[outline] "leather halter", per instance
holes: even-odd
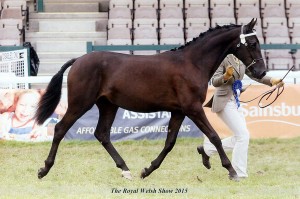
[[[239,48],[241,45],[242,44],[246,46],[247,47],[248,45],[246,39],[246,37],[252,36],[256,35],[256,31],[255,33],[254,29],[252,33],[245,34],[243,33],[244,25],[242,25],[241,28],[241,33],[239,37],[240,37],[240,43],[237,44],[237,48]],[[254,60],[247,66],[246,65],[246,69],[248,69],[248,71],[250,67],[256,63],[261,60],[263,60],[262,56],[261,58],[255,59],[251,58]]]
[[[240,41],[241,39],[240,43],[236,46],[239,47],[240,47],[240,44],[244,44],[246,47],[248,45],[245,38],[251,36],[256,35],[256,31],[255,33],[254,29],[252,33],[245,34],[243,33],[243,29],[244,25],[242,25],[241,28]]]

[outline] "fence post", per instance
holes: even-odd
[[[92,42],[87,42],[87,47],[86,45],[87,51],[87,53],[89,53],[93,51],[93,46]]]
[[[44,12],[44,4],[43,0],[37,0],[37,11],[40,12]]]

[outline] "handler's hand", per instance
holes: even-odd
[[[271,78],[270,82],[272,85],[272,86],[276,85],[277,87],[281,87],[285,84],[284,83],[281,79],[275,78]]]
[[[234,70],[233,65],[232,67],[231,65],[227,67],[226,70],[226,71],[223,76],[224,76],[224,80],[226,81],[230,79],[233,75]]]

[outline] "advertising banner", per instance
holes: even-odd
[[[32,141],[45,141],[53,139],[54,129],[55,124],[63,117],[67,108],[66,92],[63,92],[62,100],[51,117],[42,126],[37,126],[33,118],[36,108],[37,103],[44,91],[38,90],[0,90],[0,139],[7,140]],[[286,138],[300,136],[300,85],[285,85],[284,91],[273,104],[265,108],[259,108],[258,103],[259,99],[253,101],[248,103],[241,103],[241,108],[245,116],[248,128],[252,138],[267,138],[271,137]],[[168,123],[172,113],[166,112],[138,113],[126,110],[120,108],[110,131],[112,141],[148,139],[157,139],[166,138],[168,130]],[[66,134],[65,139],[94,140],[95,138],[94,134],[99,116],[98,108],[94,106],[89,111],[76,121]],[[209,108],[204,108],[208,119],[221,138],[231,135],[231,131],[227,127]],[[201,132],[190,119],[186,117],[180,129],[178,137],[198,137],[203,136]],[[247,101],[252,99],[269,90],[270,87],[262,85],[251,85],[240,97],[241,101]],[[207,102],[213,94],[214,88],[210,85],[207,95]],[[276,96],[276,90],[267,101],[261,101],[265,105],[272,101]]]
[[[292,85],[286,84],[283,92],[277,99],[274,103],[269,106],[265,108],[261,108],[258,106],[259,98],[258,99],[248,103],[241,103],[241,107],[244,113],[249,131],[252,138],[271,138],[269,137],[284,138],[295,137],[300,136],[300,85]],[[232,134],[229,128],[218,118],[216,114],[211,112],[209,108],[205,108],[206,115],[214,128],[222,138]],[[245,92],[241,94],[240,99],[242,101],[246,101],[250,100],[271,89],[270,87],[263,85],[251,85]],[[276,90],[268,100],[262,100],[262,106],[266,105],[274,100],[277,94]],[[214,90],[211,86],[208,90],[207,101],[213,94]],[[267,97],[263,98],[266,99]]]
[[[36,110],[37,105],[43,92],[39,90],[31,90],[27,89],[25,90],[0,90],[0,139],[6,140],[25,141],[45,141],[53,139],[53,131],[55,123],[59,121],[58,113],[53,113],[53,115],[45,121],[43,125],[38,126],[33,118]],[[59,107],[56,109],[59,110]]]
[[[147,139],[155,139],[166,138],[168,130],[168,123],[172,114],[168,112],[139,113],[138,113],[122,109],[119,109],[117,113],[116,118],[114,122],[110,131],[112,141],[129,140],[136,139],[134,140]],[[78,120],[70,129],[64,139],[95,139],[94,134],[96,127],[99,115],[98,109],[95,105],[94,107]],[[181,126],[178,137],[198,137],[202,134],[194,124],[192,121],[186,118]]]

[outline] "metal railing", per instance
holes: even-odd
[[[154,50],[158,51],[163,50],[169,50],[178,47],[182,46],[180,45],[95,45],[94,46],[92,42],[87,42],[87,47],[86,45],[87,53],[94,51],[143,51]],[[300,44],[261,44],[261,49],[266,50],[270,49],[269,50],[273,49],[275,50],[290,49],[291,53],[295,53],[299,48],[300,50]]]
[[[180,46],[178,45],[97,45],[95,46],[91,43],[93,42],[87,42],[87,53],[94,51],[145,51],[154,50],[158,51],[163,50],[169,50]]]
[[[44,12],[44,1],[42,0],[35,0],[36,7],[36,11],[39,12]]]

